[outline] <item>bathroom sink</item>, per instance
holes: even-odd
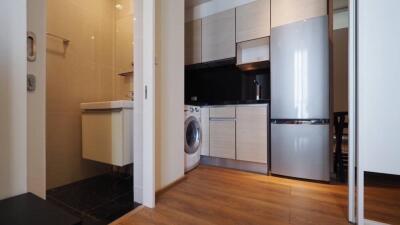
[[[106,109],[132,109],[133,107],[133,101],[127,100],[118,100],[116,101],[112,101],[94,102],[82,103],[80,104],[80,108],[83,110],[94,110],[99,109],[97,110]]]
[[[119,101],[111,101],[97,102],[81,103],[82,121],[82,158],[107,164],[121,167],[133,163],[133,101],[127,100],[121,100]]]

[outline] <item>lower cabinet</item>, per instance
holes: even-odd
[[[210,140],[210,156],[215,157],[231,159],[236,159],[235,142],[235,119],[211,119],[209,124]]]
[[[210,111],[208,107],[202,107],[201,110],[201,119],[202,137],[201,152],[200,154],[204,156],[208,156],[210,155],[210,151],[209,146],[210,148],[209,138],[210,134],[209,136],[210,112]]]
[[[268,120],[267,122],[268,114],[268,106],[236,106],[236,159],[238,160],[254,162],[263,163],[267,163],[268,139]]]

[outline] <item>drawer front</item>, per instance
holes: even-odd
[[[236,159],[235,138],[235,120],[210,120],[210,156],[222,158],[232,159]]]
[[[236,116],[236,108],[234,107],[212,107],[214,108],[210,108],[210,118],[235,118]]]

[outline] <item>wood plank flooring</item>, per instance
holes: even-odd
[[[209,225],[213,224],[232,225],[250,225],[275,224],[279,225],[294,224],[298,225],[323,224],[347,224],[347,186],[343,185],[326,184],[295,180],[205,166],[201,166],[188,174],[186,179],[164,192],[158,197],[156,209],[144,208],[126,215],[112,224],[115,225],[141,224],[162,225],[186,225],[190,224],[197,225]]]

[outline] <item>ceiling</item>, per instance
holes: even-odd
[[[185,0],[185,8],[192,8],[196,6],[204,3],[207,2],[212,1],[210,0]]]

